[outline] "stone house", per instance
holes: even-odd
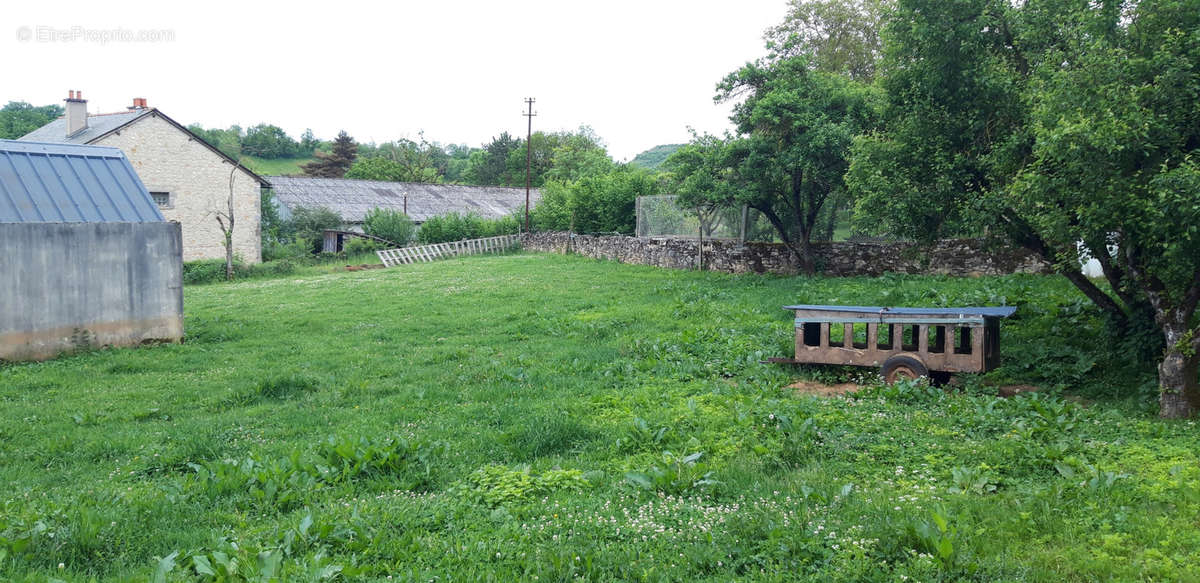
[[[81,92],[71,91],[66,101],[66,115],[20,138],[24,141],[100,145],[118,148],[123,152],[149,191],[164,218],[181,224],[184,261],[225,257],[223,235],[215,215],[227,208],[231,178],[233,182],[235,226],[233,240],[234,254],[247,262],[259,262],[261,258],[260,211],[261,189],[270,187],[270,183],[209,144],[157,109],[148,107],[145,98],[135,98],[127,111],[103,114],[89,114]]]

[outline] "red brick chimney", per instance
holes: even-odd
[[[136,98],[136,96],[133,100],[133,105],[127,108],[132,111],[139,110],[148,108],[146,98]]]
[[[66,135],[69,137],[87,128],[87,101],[82,98],[82,92],[78,90],[70,90],[68,98],[64,100],[66,104]]]

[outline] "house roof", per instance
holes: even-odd
[[[270,182],[242,165],[171,118],[155,108],[144,108],[122,112],[103,114],[88,114],[88,128],[67,137],[66,133],[66,117],[60,117],[19,138],[20,141],[27,141],[49,143],[90,144],[139,120],[146,116],[156,116],[166,121],[228,162],[237,166],[255,179],[264,187],[271,187]]]
[[[525,190],[521,188],[390,182],[351,179],[269,176],[276,200],[290,209],[301,207],[311,208],[324,207],[335,211],[348,223],[361,223],[367,212],[377,207],[404,210],[407,198],[407,214],[416,222],[422,222],[431,217],[452,213],[466,214],[473,213],[485,218],[500,218],[522,209],[525,203]],[[540,199],[540,191],[533,189],[530,193],[531,206]]]
[[[0,223],[129,222],[160,222],[164,220],[143,184],[122,151],[113,147],[0,140]]]
[[[105,114],[92,114],[88,116],[88,127],[70,136],[66,136],[66,117],[60,117],[19,138],[18,140],[48,143],[88,144],[94,140],[120,128],[151,112],[151,109],[140,109],[124,112]]]

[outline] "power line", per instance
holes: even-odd
[[[530,232],[530,200],[531,178],[531,140],[532,118],[537,115],[532,109],[535,102],[534,98],[531,97],[524,100],[528,107],[528,112],[521,114],[528,118],[527,137],[526,189],[525,208],[525,233]]]

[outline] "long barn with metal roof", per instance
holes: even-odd
[[[358,225],[362,223],[366,213],[375,208],[393,209],[405,212],[417,224],[432,217],[452,213],[465,214],[472,213],[485,218],[502,218],[524,209],[525,188],[391,182],[352,179],[270,176],[269,180],[280,209],[282,218],[288,218],[293,210],[298,207],[315,208],[323,207],[337,212],[348,225]],[[540,191],[533,189],[530,194],[531,207],[540,199]]]

